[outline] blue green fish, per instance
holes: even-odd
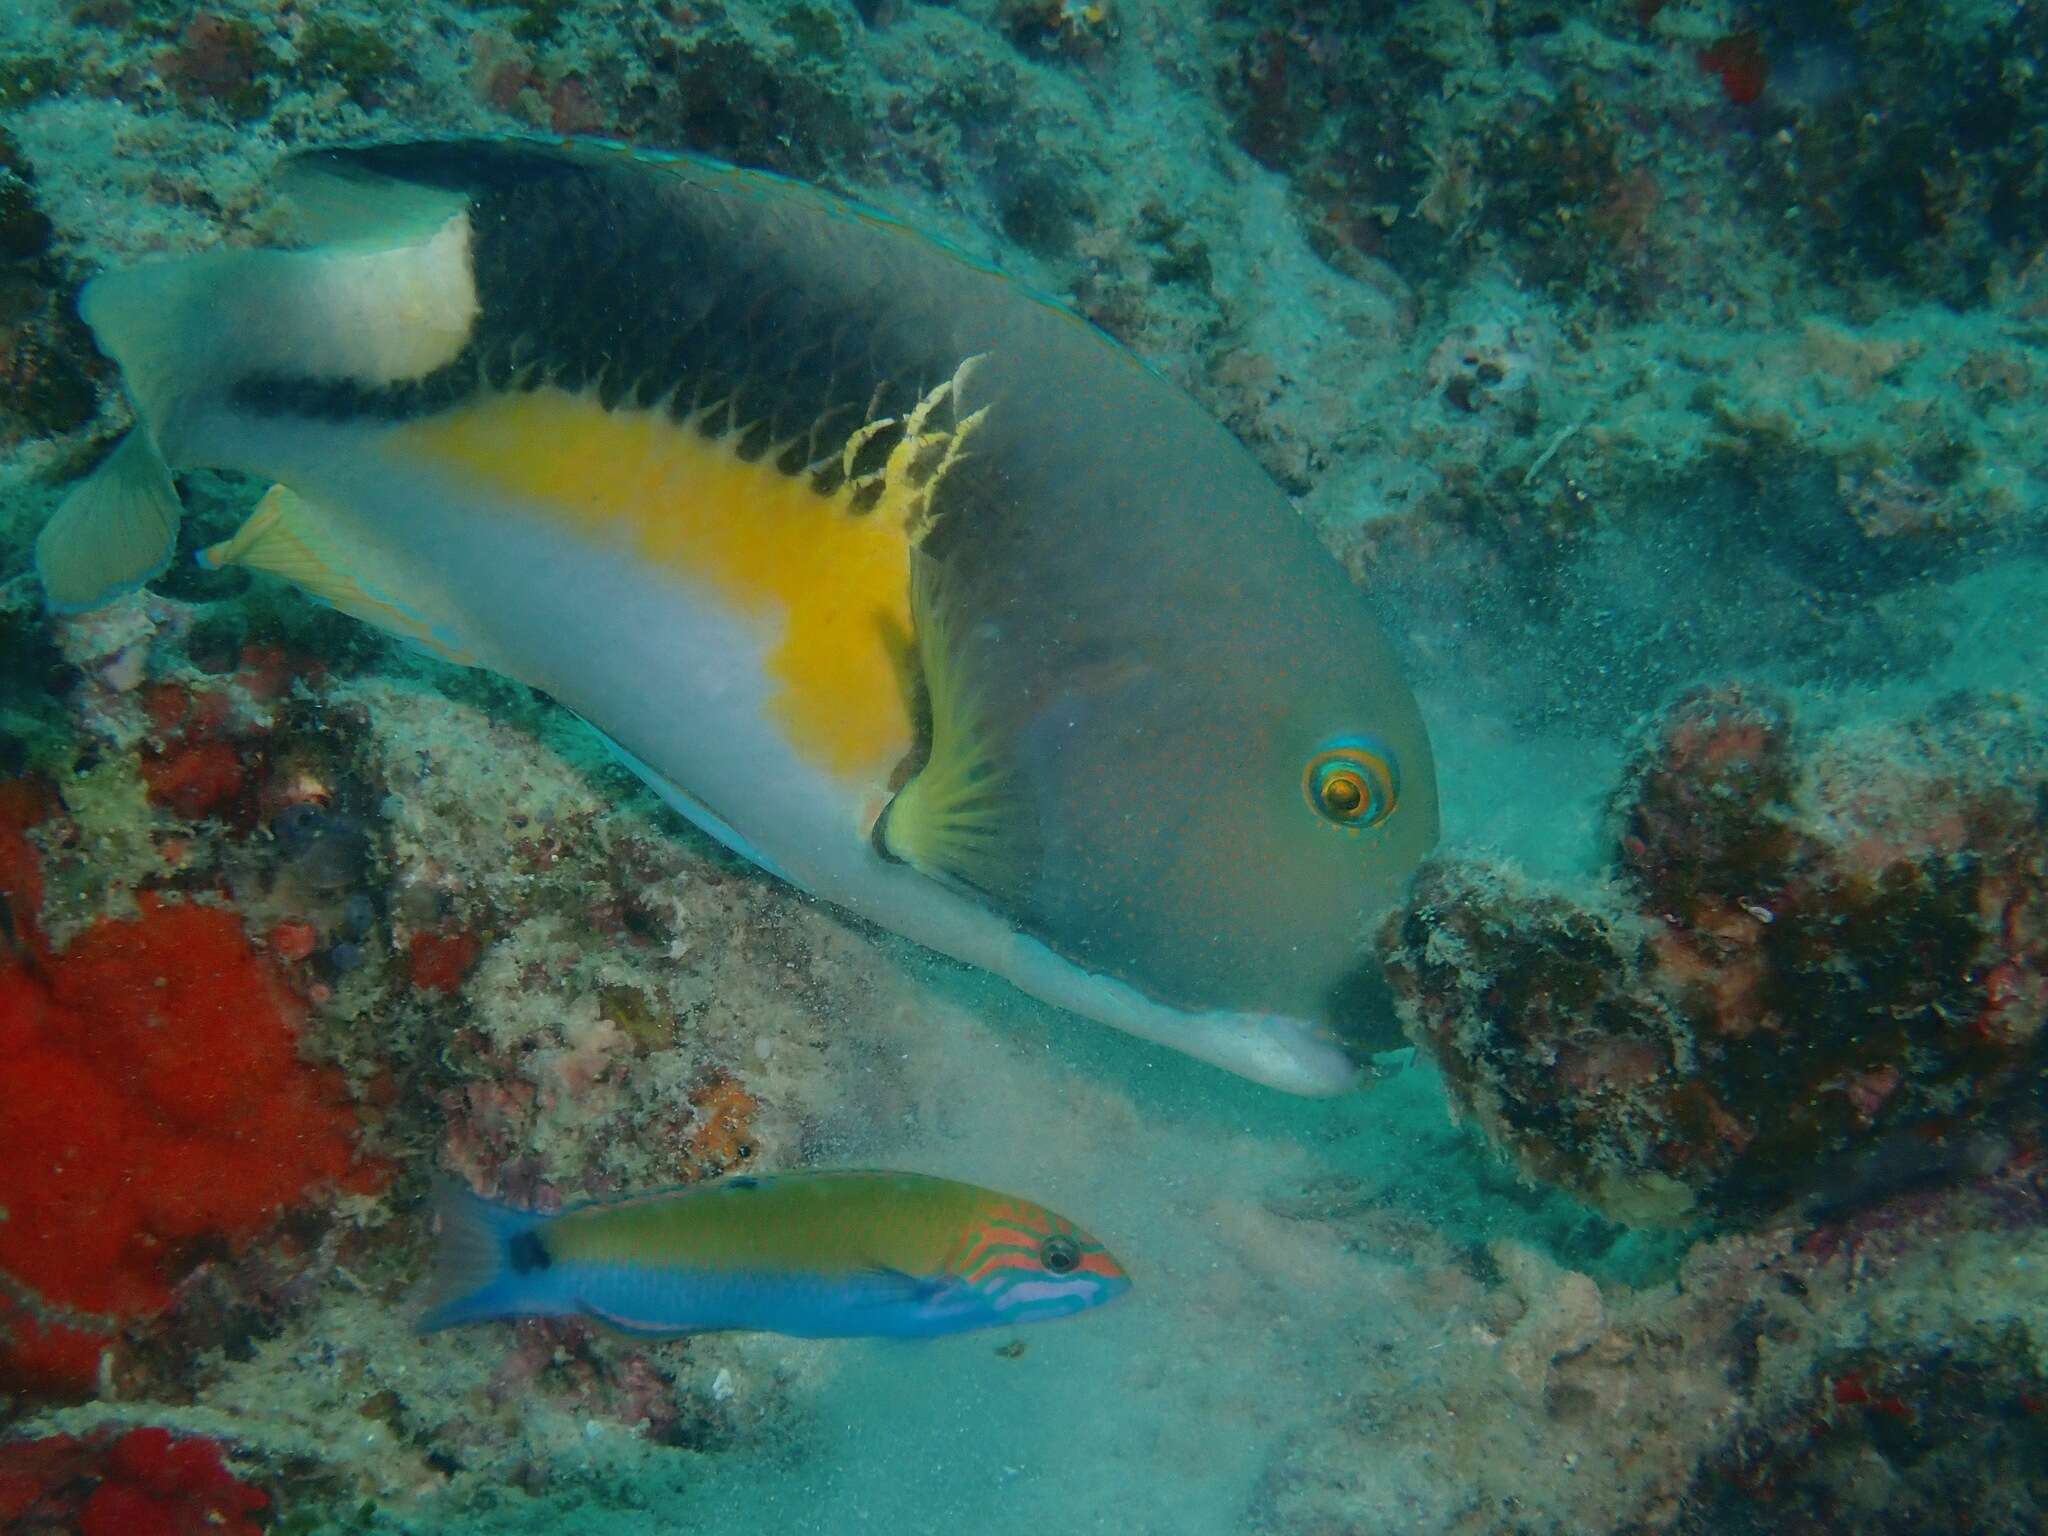
[[[483,1320],[578,1315],[630,1334],[655,1337],[724,1330],[756,1330],[806,1337],[926,1337],[1061,1318],[1105,1304],[1129,1290],[1129,1276],[1102,1244],[1067,1220],[1037,1204],[955,1181],[904,1173],[823,1171],[761,1177],[735,1176],[704,1184],[584,1204],[545,1217],[484,1200],[450,1183],[436,1190],[442,1245],[422,1332]]]

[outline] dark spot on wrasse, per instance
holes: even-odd
[[[725,1184],[726,1188],[738,1190],[755,1190],[760,1188],[762,1181],[757,1178],[749,1176],[736,1176],[727,1180]],[[743,1147],[740,1155],[747,1155],[751,1153],[751,1148]]]
[[[513,1274],[523,1275],[546,1270],[551,1266],[552,1260],[538,1232],[527,1231],[514,1236],[507,1244],[507,1257]]]
[[[1026,1351],[1027,1345],[1024,1339],[1013,1339],[996,1347],[994,1353],[999,1357],[1006,1359],[1014,1360],[1022,1357]]]

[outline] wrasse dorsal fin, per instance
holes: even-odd
[[[1020,881],[1025,863],[1027,801],[996,740],[962,616],[949,592],[945,568],[922,550],[911,550],[913,619],[918,660],[929,709],[929,752],[925,763],[890,802],[875,830],[882,851],[924,873],[994,895],[1010,890]]]
[[[273,486],[235,535],[200,552],[200,562],[212,569],[235,564],[281,577],[334,608],[396,636],[429,653],[461,665],[474,665],[477,659],[457,638],[447,620],[432,615],[396,562],[380,556],[361,541],[336,532],[333,520],[284,485]]]
[[[85,480],[73,488],[35,540],[35,564],[51,606],[64,613],[94,608],[145,582],[168,566],[176,546],[183,511],[171,476],[145,425],[135,427]]]

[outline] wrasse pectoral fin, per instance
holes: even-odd
[[[949,1274],[919,1276],[894,1268],[879,1267],[862,1272],[862,1278],[871,1289],[864,1304],[877,1310],[926,1309],[943,1308],[945,1303],[963,1294],[968,1288],[959,1277]]]
[[[86,480],[74,487],[41,532],[35,546],[35,562],[52,608],[68,613],[93,608],[143,584],[167,566],[175,550],[183,511],[168,469],[145,426],[136,426]]]
[[[235,564],[284,578],[327,605],[394,635],[427,652],[460,665],[474,664],[475,658],[455,640],[447,625],[431,617],[392,561],[379,559],[364,546],[345,547],[351,542],[333,533],[333,521],[284,485],[273,486],[235,535],[200,552],[200,562],[211,569]]]
[[[965,653],[966,628],[947,592],[944,566],[920,550],[911,550],[912,610],[918,661],[930,711],[929,753],[925,764],[890,801],[877,828],[879,844],[886,854],[928,875],[957,882],[984,893],[999,894],[1013,885],[1023,861],[1024,803],[1009,769],[996,753],[973,662]]]

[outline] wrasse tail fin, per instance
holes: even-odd
[[[139,586],[166,568],[174,552],[183,511],[168,469],[144,425],[131,430],[96,470],[72,489],[35,541],[35,564],[52,608],[66,613],[91,609]]]
[[[440,1231],[434,1271],[425,1295],[425,1309],[415,1325],[418,1332],[427,1333],[475,1321],[520,1316],[539,1309],[527,1306],[528,1275],[548,1262],[538,1235],[547,1218],[488,1201],[448,1178],[435,1181],[431,1204]]]
[[[958,881],[984,893],[998,893],[1013,885],[1022,863],[1024,803],[1013,776],[993,743],[988,715],[964,648],[968,636],[947,591],[943,566],[915,548],[911,553],[913,617],[919,662],[930,708],[930,752],[926,763],[891,800],[877,829],[885,853],[927,874]]]
[[[210,569],[234,564],[277,575],[338,610],[396,636],[422,650],[457,664],[475,664],[476,658],[409,588],[395,561],[380,557],[360,540],[334,532],[335,520],[283,485],[271,488],[235,535],[200,552],[199,561]]]

